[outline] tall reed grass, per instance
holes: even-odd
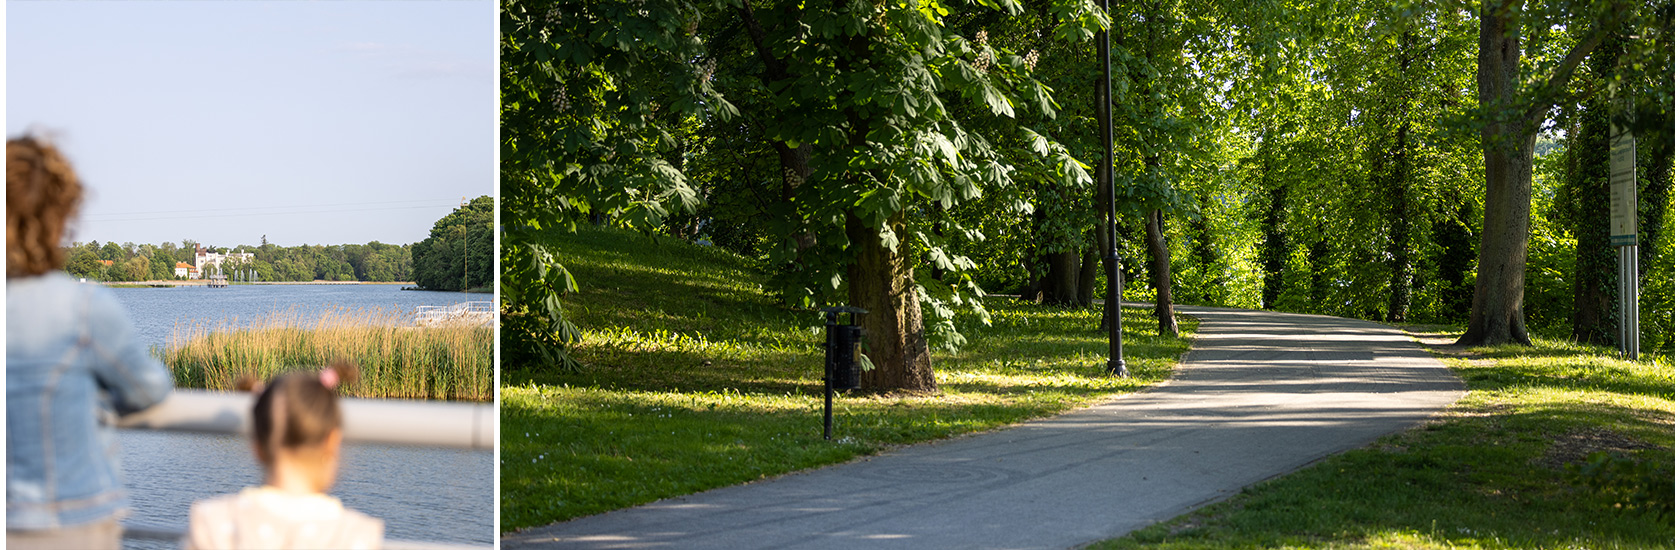
[[[344,388],[344,395],[360,397],[488,401],[493,400],[494,374],[493,346],[494,328],[481,325],[451,325],[422,328],[414,327],[411,314],[383,309],[335,309],[312,316],[299,314],[295,309],[269,315],[250,324],[237,320],[176,326],[167,345],[152,352],[172,370],[177,386],[217,390],[232,390],[238,377],[253,373],[266,380],[279,373],[295,369],[317,369],[336,358],[347,358],[361,369],[362,379]]]

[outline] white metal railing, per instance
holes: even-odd
[[[493,449],[496,437],[497,412],[493,404],[473,403],[345,398],[340,401],[344,422],[344,440],[481,449]],[[164,402],[142,412],[123,417],[116,422],[119,428],[152,429],[237,434],[245,433],[249,425],[249,413],[253,398],[250,394],[177,389]]]
[[[415,314],[415,322],[417,326],[429,326],[453,324],[491,324],[495,318],[495,310],[490,301],[469,301],[446,306],[417,306]]]
[[[344,421],[343,432],[345,441],[404,444],[492,450],[497,436],[498,416],[493,404],[345,398],[340,400]],[[248,433],[250,407],[253,399],[250,394],[177,389],[163,402],[142,412],[122,417],[115,424],[122,429],[149,429],[230,434]],[[123,537],[127,539],[178,542],[185,534],[184,528],[148,525],[125,525]],[[481,550],[491,546],[386,539],[383,547],[394,550]]]

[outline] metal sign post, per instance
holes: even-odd
[[[1637,360],[1639,353],[1638,289],[1638,242],[1636,145],[1633,135],[1625,129],[1614,127],[1611,143],[1609,175],[1611,223],[1610,243],[1618,248],[1618,293],[1619,347],[1625,357]]]

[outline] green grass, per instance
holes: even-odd
[[[407,313],[379,309],[369,310],[331,310],[312,318],[301,318],[291,311],[274,314],[257,323],[236,328],[203,324],[177,327],[166,346],[151,350],[172,371],[176,385],[189,388],[231,390],[240,376],[253,373],[265,380],[282,371],[300,368],[318,369],[337,358],[346,358],[360,368],[360,380],[343,388],[345,395],[359,397],[488,401],[493,399],[494,359],[494,329],[488,326],[461,325],[421,328],[408,326]]]
[[[580,373],[539,372],[503,364],[501,529],[511,531],[838,462],[901,445],[989,429],[1071,409],[1162,381],[1188,346],[1187,338],[1157,338],[1147,310],[1128,310],[1123,324],[1128,365],[1135,377],[1121,380],[1104,375],[1106,336],[1096,330],[1099,312],[1045,307],[1000,299],[990,300],[991,326],[967,316],[958,323],[970,342],[955,354],[935,353],[934,364],[941,391],[938,395],[847,394],[836,398],[834,442],[822,440],[821,319],[817,313],[780,308],[757,286],[763,278],[750,261],[719,250],[620,232],[585,229],[574,235],[556,236],[552,242],[580,284],[580,292],[568,298],[569,313],[586,334],[573,356],[586,366]],[[1187,333],[1196,327],[1193,319],[1180,319]]]
[[[1458,348],[1444,345],[1459,333],[1451,329],[1411,326],[1414,336],[1448,338],[1431,340],[1440,356],[1468,385],[1468,395],[1425,425],[1328,459],[1302,471],[1256,485],[1229,500],[1093,547],[1102,549],[1347,548],[1602,548],[1607,549],[1674,548],[1674,370],[1671,356],[1632,362],[1612,358],[1611,350],[1540,338],[1535,347]],[[1623,472],[1590,479],[1575,473],[1594,458],[1623,466]],[[1654,489],[1655,499],[1627,499],[1631,487]]]

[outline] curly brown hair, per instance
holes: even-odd
[[[66,256],[60,246],[68,221],[76,212],[83,194],[82,186],[68,161],[49,143],[30,135],[7,140],[7,227],[7,278],[40,275],[62,267]]]

